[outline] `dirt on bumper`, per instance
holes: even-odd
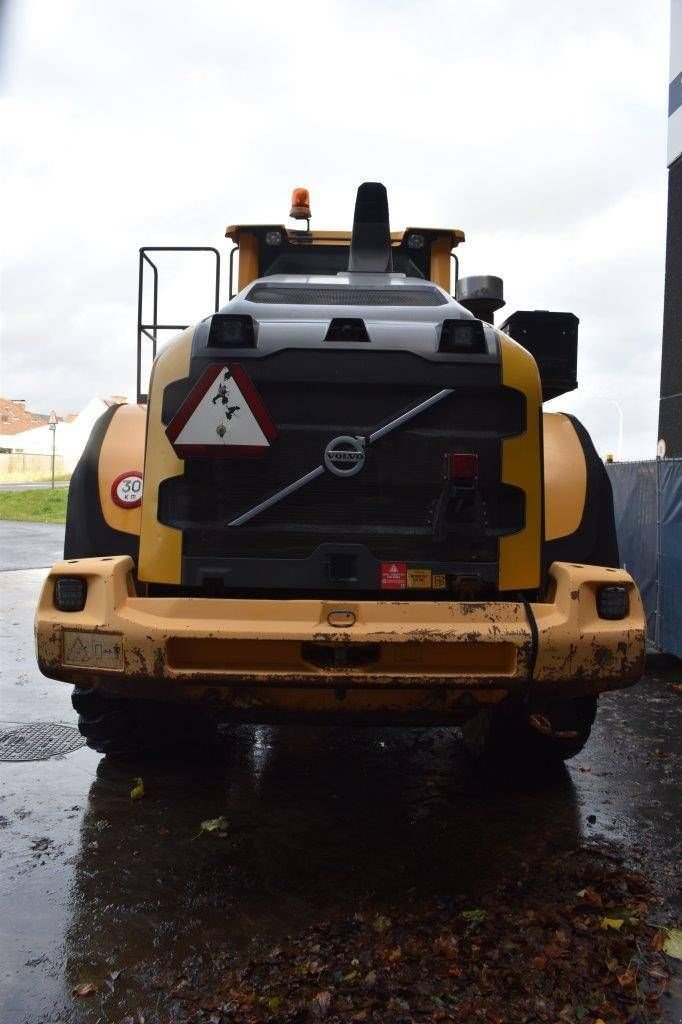
[[[551,600],[526,605],[518,601],[485,602],[226,599],[141,597],[135,593],[132,558],[120,556],[57,563],[45,581],[36,616],[36,641],[40,669],[51,678],[94,685],[115,694],[174,700],[209,700],[249,721],[276,710],[284,718],[320,714],[444,719],[462,703],[494,703],[532,688],[537,693],[578,695],[627,686],[638,679],[643,669],[645,625],[641,600],[631,577],[625,571],[555,562]],[[598,617],[595,599],[599,585],[626,585],[631,597],[627,618],[613,622]],[[87,601],[82,612],[61,612],[54,606],[54,583],[61,576],[83,576],[87,583]]]

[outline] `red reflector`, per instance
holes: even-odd
[[[472,480],[476,478],[478,474],[478,455],[474,453],[453,453],[449,455],[449,474],[451,479],[456,480],[461,479],[468,480]]]

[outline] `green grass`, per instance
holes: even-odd
[[[0,491],[0,520],[6,520],[53,523],[60,524],[65,523],[68,488],[63,487],[54,489],[41,489],[18,491]]]

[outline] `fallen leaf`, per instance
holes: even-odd
[[[312,1009],[315,1014],[321,1017],[325,1017],[328,1013],[331,1005],[331,993],[328,991],[321,991],[316,994],[312,1001]]]
[[[455,937],[451,934],[445,934],[438,937],[433,944],[433,949],[436,954],[447,959],[454,959],[458,956],[459,950],[459,946]]]
[[[130,798],[134,801],[143,798],[145,794],[143,778],[139,777],[134,780],[134,786],[130,793]]]
[[[223,838],[227,834],[227,830],[229,827],[229,820],[224,816],[220,816],[213,819],[207,819],[201,822],[201,833],[216,833]]]
[[[470,925],[481,923],[486,919],[486,911],[483,909],[474,909],[460,912],[461,917],[469,922]]]
[[[537,714],[533,714],[529,716],[529,718],[531,724],[536,730],[545,735],[552,735],[552,726],[550,720],[545,715]]]
[[[624,922],[624,920],[620,918],[603,917],[601,921],[601,929],[606,930],[611,929],[616,931],[620,930]]]
[[[382,915],[377,915],[377,916],[372,923],[372,927],[376,933],[382,933],[391,927],[391,919]]]
[[[634,986],[636,982],[636,973],[630,969],[616,976],[621,988],[626,988]]]
[[[77,986],[72,989],[72,994],[80,998],[86,997],[92,995],[96,990],[96,985],[92,982],[86,982],[88,983],[83,983]]]
[[[588,887],[578,891],[577,895],[580,899],[582,904],[592,907],[602,907],[603,904],[602,898],[592,887]]]
[[[166,837],[170,835],[171,835],[171,830],[165,827],[159,827],[158,832],[159,836]]]
[[[266,1004],[268,1008],[272,1013],[276,1013],[280,1007],[281,1001],[280,997],[274,996],[268,998]]]
[[[669,956],[678,960],[682,960],[682,929],[678,928],[667,929],[667,936],[662,947],[663,951]]]
[[[682,683],[673,683],[672,682],[671,687],[674,692],[682,693]]]

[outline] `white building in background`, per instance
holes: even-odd
[[[111,405],[122,404],[126,401],[120,395],[106,398],[95,397],[74,417],[57,423],[54,436],[55,454],[62,457],[64,470],[69,472],[73,470],[84,448],[95,422]],[[53,435],[48,423],[21,432],[8,434],[0,433],[0,451],[30,455],[52,455]]]

